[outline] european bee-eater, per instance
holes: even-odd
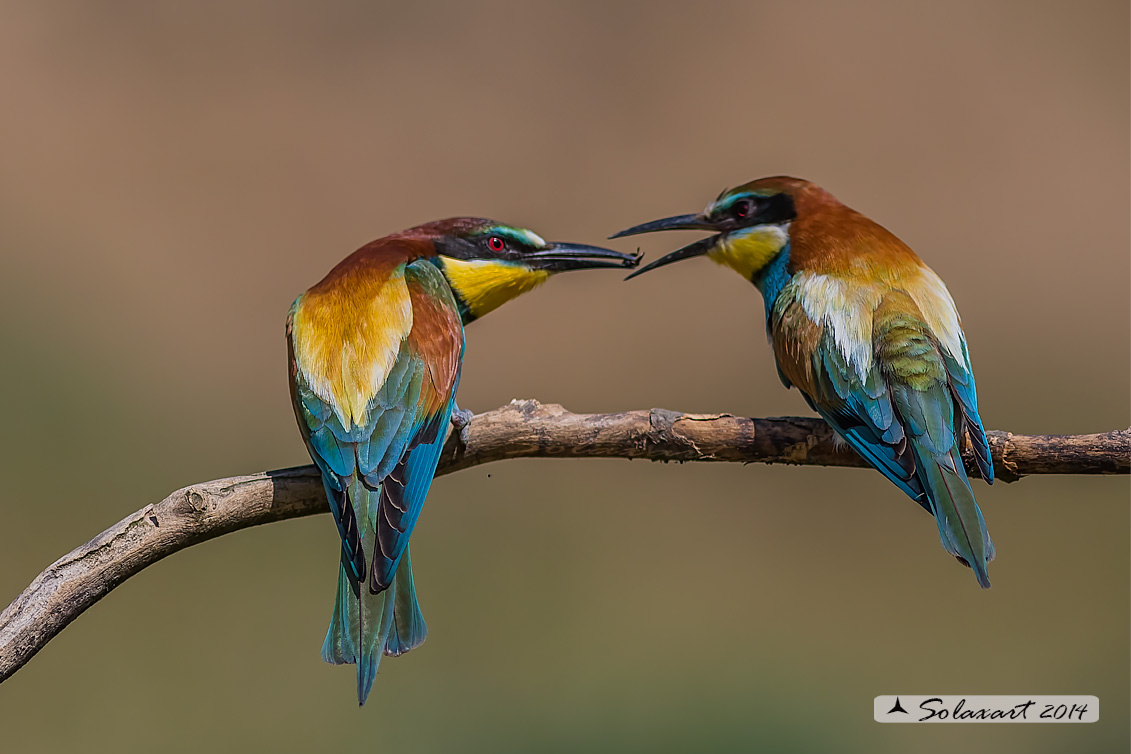
[[[427,632],[415,594],[408,544],[436,469],[454,407],[463,354],[465,325],[561,271],[607,267],[634,267],[639,258],[597,247],[545,241],[531,231],[477,218],[454,218],[425,224],[371,242],[347,257],[293,303],[287,322],[291,394],[301,433],[321,476],[342,544],[336,602],[321,655],[326,662],[357,664],[357,700],[364,705],[382,654],[397,656],[421,644]]]
[[[975,384],[966,342],[954,303],[942,280],[899,238],[812,183],[791,177],[763,178],[723,192],[701,213],[667,218],[629,228],[615,237],[672,229],[706,230],[715,233],[640,268],[629,277],[681,260],[703,255],[736,271],[758,288],[764,296],[766,324],[781,380],[787,387],[794,386],[846,443],[935,517],[943,547],[973,570],[981,587],[990,587],[986,566],[996,553],[966,475],[960,451],[967,432],[981,476],[992,484],[993,468],[986,437],[978,412]]]

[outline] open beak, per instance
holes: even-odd
[[[523,255],[523,259],[532,267],[553,272],[573,270],[601,268],[634,268],[639,264],[642,254],[630,255],[600,247],[577,244],[554,242],[544,249]]]
[[[652,232],[670,230],[718,230],[718,226],[697,213],[666,218],[638,225],[619,232],[609,238],[615,238]],[[681,260],[707,254],[719,241],[720,235],[714,235],[678,249],[640,268],[625,278],[627,280],[646,272]]]
[[[635,226],[619,232],[611,236],[610,239],[659,231],[684,229],[693,230],[716,230],[716,226],[701,215],[697,214],[684,215],[669,217]]]
[[[718,242],[721,236],[715,235],[698,241],[678,249],[638,269],[624,279],[628,280],[643,273],[672,263],[677,261],[707,254]]]

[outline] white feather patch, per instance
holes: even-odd
[[[799,292],[797,297],[810,319],[831,331],[838,349],[863,382],[872,365],[873,358],[872,325],[873,314],[881,299],[884,291],[880,286],[863,284],[857,281],[850,281],[828,275],[800,272],[793,280]]]
[[[961,364],[966,363],[962,345],[963,338],[957,309],[944,283],[932,270],[923,265],[918,271],[881,284],[868,284],[827,275],[801,272],[793,280],[799,292],[797,297],[809,318],[831,330],[838,350],[863,381],[873,362],[872,326],[874,313],[884,295],[894,289],[904,290],[914,301],[930,331],[946,351]]]
[[[920,269],[919,279],[913,284],[906,285],[905,289],[921,312],[928,327],[942,346],[961,364],[965,363],[962,346],[963,336],[956,306],[944,283],[934,271],[924,265]]]

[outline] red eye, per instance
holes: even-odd
[[[497,236],[490,236],[487,241],[487,245],[490,250],[494,252],[500,252],[504,250],[505,246],[503,239]]]
[[[736,218],[746,218],[751,214],[753,207],[753,203],[749,200],[741,200],[734,205],[733,212]]]

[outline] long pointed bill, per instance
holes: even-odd
[[[638,225],[622,231],[610,236],[611,239],[658,231],[684,229],[697,230],[715,230],[716,226],[698,214],[689,214],[666,218]]]
[[[676,250],[638,269],[624,279],[627,280],[646,272],[672,263],[677,261],[707,254],[719,241],[720,235],[715,235],[700,240]]]
[[[577,244],[555,242],[545,249],[523,255],[523,259],[533,267],[553,272],[599,268],[635,268],[641,259],[641,254],[631,255],[599,247]]]

